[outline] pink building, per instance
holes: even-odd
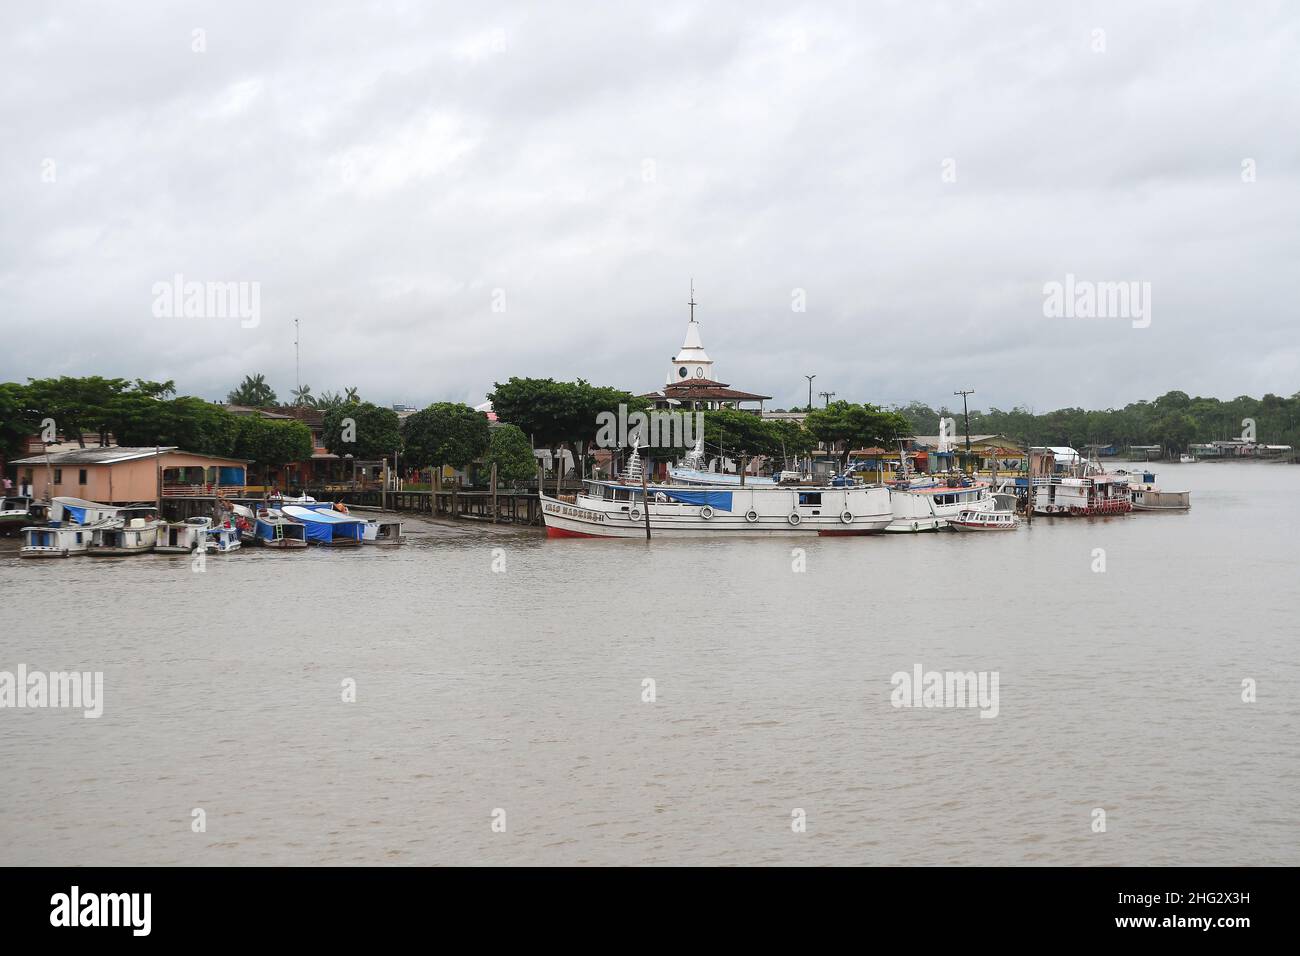
[[[246,483],[246,461],[184,452],[172,447],[153,448],[109,446],[67,450],[23,458],[8,463],[16,472],[15,479],[19,488],[30,487],[36,497],[47,501],[56,496],[71,496],[104,503],[128,503],[156,500],[161,479],[163,495],[211,495],[217,490],[241,495]]]

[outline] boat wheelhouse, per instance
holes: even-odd
[[[161,553],[187,553],[197,548],[212,524],[211,519],[204,517],[194,517],[182,522],[165,523],[160,526],[154,550]]]
[[[94,526],[54,523],[41,526],[33,526],[22,529],[23,541],[18,555],[23,558],[64,558],[74,555],[86,553],[93,534]]]
[[[1020,525],[1020,519],[1014,512],[995,510],[963,510],[955,517],[948,519],[948,527],[956,531],[964,532],[977,531],[1013,531]]]
[[[157,519],[155,505],[141,505],[121,508],[117,517],[94,530],[87,553],[93,557],[127,556],[149,552],[155,548],[160,527],[165,523]]]
[[[892,520],[888,490],[878,485],[834,488],[819,486],[745,486],[725,489],[673,484],[632,485],[613,481],[585,480],[583,491],[570,498],[555,498],[541,493],[542,514],[550,537],[644,538],[648,524],[652,536],[681,537],[697,536],[860,535],[881,532]]]

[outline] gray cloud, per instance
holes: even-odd
[[[805,371],[842,398],[947,402],[954,387],[975,386],[977,406],[1117,405],[1174,388],[1224,396],[1300,389],[1296,332],[1300,17],[1287,4],[1077,4],[1057,11],[1038,4],[508,4],[318,3],[287,6],[238,3],[10,6],[0,13],[0,120],[8,145],[0,155],[0,378],[89,373],[175,379],[183,392],[219,398],[247,372],[264,371],[283,397],[294,381],[293,317],[303,319],[302,377],[318,391],[354,384],[375,401],[480,400],[493,381],[515,374],[579,376],[640,391],[659,385],[683,333],[689,277],[695,276],[705,341],[722,379],[789,404],[806,398]],[[1065,276],[1150,281],[1155,309],[1148,330],[1121,320],[1044,319],[1042,285]],[[262,324],[243,330],[236,319],[155,318],[150,289],[180,272],[188,279],[259,282]],[[792,289],[806,290],[807,312],[791,312]],[[1256,161],[1258,181],[1241,182],[1242,159]],[[944,159],[956,161],[956,183],[940,180]],[[192,51],[192,30],[205,30],[206,52]],[[1094,29],[1105,30],[1105,52],[1093,52]]]

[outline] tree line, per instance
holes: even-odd
[[[1260,442],[1300,447],[1300,391],[1286,399],[1269,393],[1258,399],[1243,395],[1227,401],[1211,397],[1193,397],[1175,389],[1151,401],[1133,402],[1119,409],[1092,410],[1065,408],[1037,414],[1020,405],[1007,412],[996,408],[970,411],[971,434],[999,434],[1033,445],[1065,445],[1077,448],[1092,444],[1122,448],[1138,445],[1159,445],[1171,453],[1186,450],[1189,444],[1243,437],[1246,422],[1254,422],[1254,433]],[[954,417],[959,435],[965,431],[962,413],[914,402],[896,410],[907,419],[914,435],[937,435],[940,417]]]

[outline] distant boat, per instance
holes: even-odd
[[[1190,491],[1169,491],[1156,486],[1156,473],[1144,470],[1129,474],[1129,493],[1134,511],[1148,512],[1161,511],[1174,512],[1190,510]]]
[[[337,546],[357,546],[361,544],[364,536],[365,521],[361,519],[331,510],[318,510],[302,505],[286,505],[282,510],[285,515],[305,527],[306,540],[310,544]]]
[[[1197,458],[1193,455],[1187,454],[1181,454],[1179,460],[1180,464],[1185,464],[1197,462]]]
[[[0,534],[22,529],[26,526],[46,520],[48,513],[48,506],[28,496],[10,496],[0,498]]]

